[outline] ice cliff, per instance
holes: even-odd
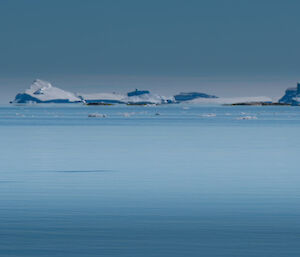
[[[297,83],[297,87],[292,88],[288,88],[285,92],[285,95],[281,98],[279,99],[279,103],[282,103],[296,105],[300,105],[300,83]]]

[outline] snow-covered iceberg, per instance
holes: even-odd
[[[30,87],[31,88],[27,89],[24,93],[17,94],[13,103],[75,103],[82,102],[82,100],[73,93],[65,91],[56,87],[52,86],[49,82],[38,79],[36,79]]]
[[[118,103],[125,104],[135,104],[139,105],[150,104],[162,104],[174,102],[174,98],[172,97],[167,97],[154,94],[150,93],[150,91],[146,90],[140,90],[136,89],[135,91],[129,92],[125,95],[125,94],[111,93],[107,93],[85,94],[81,94],[80,96],[83,100],[85,102],[89,104],[97,103],[112,104]]]
[[[95,103],[95,104],[100,103],[114,104],[119,103],[124,103],[123,99],[125,98],[125,95],[120,94],[116,93],[96,93],[94,94],[81,94],[80,96],[83,100],[84,102],[88,104]]]
[[[140,90],[136,89],[135,91],[129,92],[127,93],[127,97],[124,98],[124,102],[125,102],[128,104],[163,104],[172,103],[174,102],[174,98],[172,97],[167,97],[155,94],[150,93],[150,91],[146,90]]]
[[[181,92],[181,93],[174,96],[175,101],[177,102],[181,102],[190,101],[195,99],[202,98],[206,99],[209,98],[209,99],[214,98],[212,99],[218,98],[217,96],[213,95],[209,95],[204,93],[194,92]]]
[[[297,83],[297,87],[292,88],[288,88],[285,92],[285,95],[281,98],[279,99],[279,103],[282,103],[296,105],[300,105],[300,83]]]

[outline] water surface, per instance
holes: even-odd
[[[281,257],[300,256],[300,201],[299,146],[300,108],[281,106],[258,107],[252,106],[195,106],[175,105],[147,107],[139,106],[36,105],[32,106],[0,106],[0,256],[34,257],[71,256],[152,256],[229,256],[260,256]],[[87,117],[92,113],[106,114],[107,118]],[[251,119],[241,120],[243,116]]]

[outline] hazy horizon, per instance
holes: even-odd
[[[27,89],[35,78],[50,81],[53,85],[69,91],[86,93],[119,91],[124,92],[136,88],[149,89],[155,93],[172,94],[183,91],[199,91],[225,97],[236,96],[269,96],[275,98],[282,96],[287,87],[295,86],[300,77],[299,70],[299,52],[298,13],[300,2],[291,0],[287,2],[279,1],[241,1],[233,0],[224,2],[219,0],[186,1],[139,1],[135,0],[123,1],[42,1],[33,0],[23,1],[1,0],[0,17],[1,38],[0,45],[1,56],[0,63],[0,103],[6,103],[13,99],[16,94]]]
[[[244,97],[263,96],[270,97],[276,100],[284,94],[285,90],[289,87],[296,87],[297,81],[292,79],[276,79],[250,78],[243,80],[240,78],[227,78],[175,77],[148,77],[126,76],[109,76],[75,77],[46,78],[42,77],[28,78],[20,78],[6,79],[0,78],[0,85],[4,85],[8,88],[0,94],[0,104],[5,104],[14,99],[15,95],[23,92],[30,87],[31,84],[36,78],[48,81],[54,86],[58,87],[64,90],[76,93],[89,93],[116,92],[125,93],[136,88],[141,89],[147,89],[154,93],[170,96],[180,92],[196,91],[216,95],[220,97]],[[251,89],[254,84],[256,86],[256,90]]]

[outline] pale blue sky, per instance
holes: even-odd
[[[84,0],[53,0],[49,1],[31,0],[0,0],[0,102],[5,102],[17,92],[24,89],[36,78],[48,80],[54,84],[68,90],[87,92],[110,91],[124,91],[136,87],[147,88],[164,93],[191,90],[205,91],[219,95],[265,95],[276,96],[281,94],[285,87],[294,85],[300,77],[300,30],[300,1],[286,0],[225,0],[147,0]]]

